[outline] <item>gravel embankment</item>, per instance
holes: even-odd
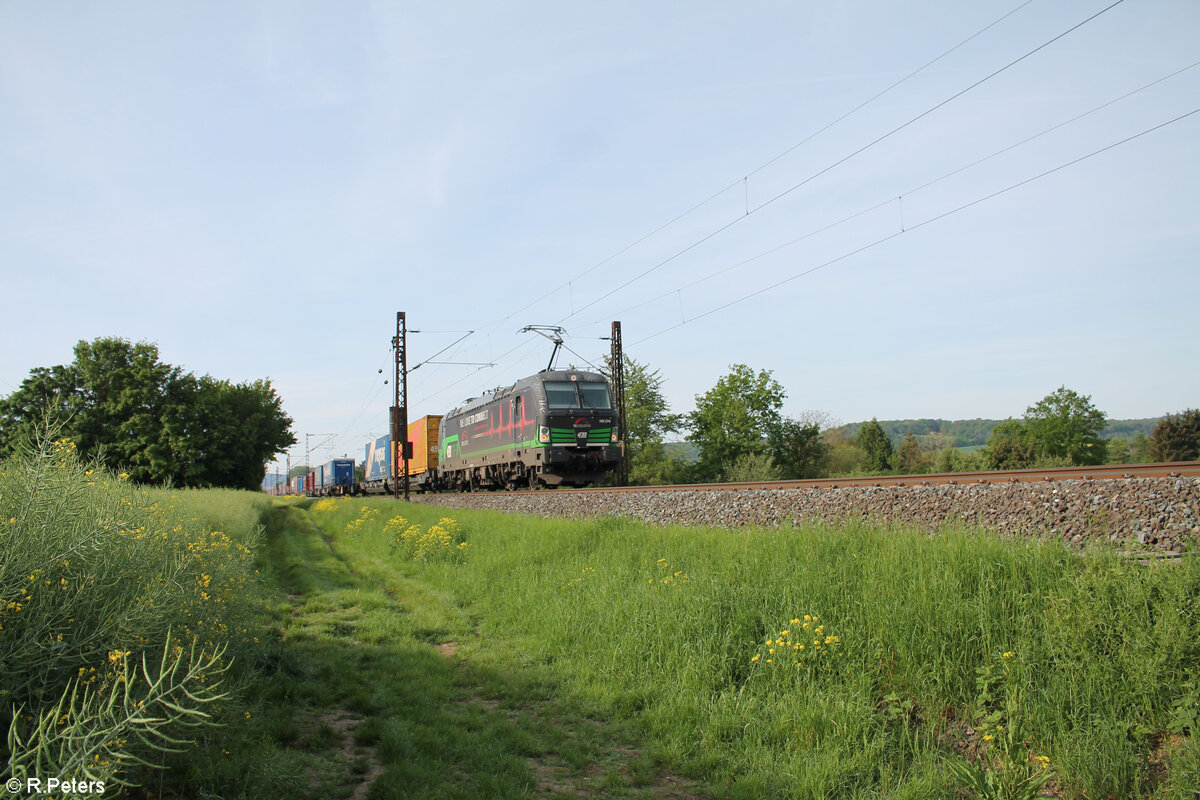
[[[461,495],[412,496],[415,501],[456,508],[487,509],[547,517],[629,516],[656,524],[709,525],[727,527],[820,521],[872,520],[887,523],[906,523],[933,529],[946,524],[962,523],[975,524],[1004,533],[1034,537],[1053,536],[1077,545],[1103,540],[1165,552],[1182,552],[1188,544],[1200,542],[1200,478],[1142,478],[1132,479],[1003,484],[969,484],[892,487],[715,491],[711,490],[590,494],[564,490],[517,494],[499,492]]]

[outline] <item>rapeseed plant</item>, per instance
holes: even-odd
[[[1040,792],[1051,776],[1049,757],[1036,752],[1023,732],[1024,712],[1020,688],[1013,675],[1016,652],[1009,650],[977,669],[977,688],[974,729],[981,743],[977,758],[973,762],[957,758],[949,762],[949,770],[963,788],[971,790],[982,800],[1032,800],[1045,796]]]
[[[672,570],[670,562],[666,558],[661,558],[656,561],[655,566],[657,575],[648,579],[648,584],[660,586],[668,586],[675,583],[686,583],[689,579],[689,575],[685,572],[681,570]]]
[[[0,528],[0,675],[0,720],[9,746],[0,755],[14,776],[40,763],[64,778],[101,776],[120,784],[131,764],[155,765],[154,752],[177,738],[207,698],[216,678],[230,667],[230,652],[253,639],[249,625],[232,630],[240,615],[249,615],[249,584],[255,581],[251,549],[188,515],[171,492],[137,487],[93,462],[80,462],[73,441],[48,437],[3,463],[0,473]],[[113,716],[122,696],[149,704],[152,696],[166,699],[153,724],[142,725],[139,716]],[[160,668],[152,677],[143,670],[139,685],[153,686],[146,695],[128,694],[134,674],[123,665],[161,651]],[[104,743],[121,743],[109,753]]]
[[[811,676],[842,655],[840,637],[830,632],[818,616],[805,614],[791,619],[786,628],[765,637],[764,641],[756,646],[754,655],[749,659],[752,664],[765,666],[770,665],[773,672],[802,670]]]
[[[567,587],[575,586],[583,582],[588,577],[596,574],[596,569],[589,567],[581,568],[581,572],[580,576],[573,579],[566,584]]]
[[[398,552],[415,561],[461,561],[466,555],[468,548],[464,533],[458,523],[451,518],[443,517],[436,523],[423,530],[420,525],[410,524],[404,517],[397,515],[389,520],[384,527],[384,533],[390,536],[389,545],[393,552]]]
[[[358,529],[374,520],[380,514],[379,509],[368,506],[363,506],[360,510],[359,516],[347,523],[345,530],[351,532]]]

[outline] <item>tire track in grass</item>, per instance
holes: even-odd
[[[662,770],[605,725],[573,713],[553,701],[553,688],[540,683],[535,675],[472,657],[481,643],[461,610],[450,599],[318,528],[301,508],[281,505],[266,516],[269,559],[288,602],[282,629],[282,663],[266,692],[278,715],[279,741],[304,763],[307,797],[384,798],[641,798],[677,800],[702,796],[694,786]]]
[[[593,798],[624,797],[657,800],[700,800],[708,796],[701,792],[697,782],[684,779],[657,765],[638,749],[626,743],[602,722],[573,714],[546,701],[532,700],[524,696],[526,691],[506,686],[511,691],[502,699],[486,691],[497,687],[476,686],[466,702],[482,706],[490,713],[502,715],[515,722],[526,717],[553,732],[554,746],[539,754],[531,755],[528,762],[534,781],[533,798]],[[435,645],[438,653],[464,671],[468,668],[457,641],[445,641]]]

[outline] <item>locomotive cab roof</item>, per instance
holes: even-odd
[[[521,379],[510,385],[485,391],[482,395],[465,400],[446,414],[447,417],[454,417],[525,388],[548,380],[555,381],[568,381],[592,383],[596,382],[607,383],[605,376],[597,373],[578,370],[546,369],[534,375]]]

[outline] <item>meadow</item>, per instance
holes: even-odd
[[[402,573],[455,600],[465,616],[448,632],[464,661],[537,674],[556,696],[592,718],[626,724],[654,762],[702,781],[715,796],[816,798],[981,796],[986,797],[1195,797],[1200,781],[1200,749],[1192,732],[1198,713],[1200,563],[1192,553],[1171,567],[1144,567],[1106,551],[1079,553],[1055,544],[1008,540],[983,532],[948,530],[936,535],[861,527],[757,530],[655,528],[622,519],[564,522],[459,510],[443,550],[412,560],[384,529],[395,510],[426,528],[438,525],[438,509],[345,500],[313,510],[313,517],[347,556],[362,563],[406,563]]]
[[[109,797],[471,797],[1110,798],[1197,798],[1200,784],[1200,619],[1200,560],[1191,552],[1173,564],[1147,567],[1103,550],[1084,553],[974,530],[915,531],[858,526],[737,530],[653,527],[623,519],[547,520],[371,499],[277,501],[247,492],[183,492],[141,488],[76,458],[70,442],[59,439],[3,464],[0,475],[0,707],[7,734],[3,778],[56,775],[107,782]]]

